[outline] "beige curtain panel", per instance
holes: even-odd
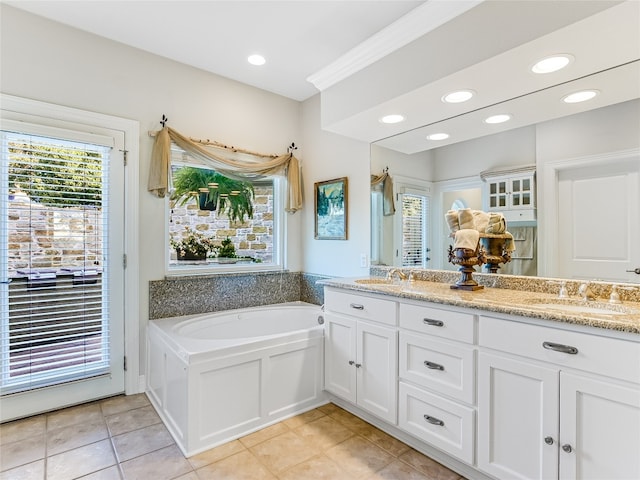
[[[237,149],[231,149],[217,143],[197,141],[184,136],[169,127],[165,127],[156,134],[152,154],[148,185],[148,190],[161,198],[170,193],[171,141],[187,153],[223,175],[239,179],[250,180],[266,175],[281,175],[287,177],[288,192],[285,210],[290,213],[294,213],[302,208],[302,189],[300,167],[298,159],[290,153],[277,156],[260,154]]]
[[[371,186],[373,187],[377,186],[382,183],[383,199],[383,215],[387,216],[395,214],[395,208],[393,190],[393,181],[387,171],[378,176],[371,174]]]

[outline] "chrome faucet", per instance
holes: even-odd
[[[580,285],[578,290],[578,294],[583,300],[588,301],[592,301],[596,299],[595,295],[592,291],[590,287],[590,282],[585,282]]]
[[[401,270],[397,268],[394,268],[388,271],[387,278],[389,280],[393,280],[394,275],[397,275],[398,279],[402,281],[406,280],[407,278],[406,274],[404,274]]]

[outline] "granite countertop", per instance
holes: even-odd
[[[594,301],[584,301],[576,297],[561,299],[555,294],[503,288],[486,287],[480,290],[470,291],[451,289],[449,283],[419,280],[412,282],[403,281],[398,284],[389,284],[381,277],[341,278],[321,280],[323,285],[370,293],[374,293],[397,297],[500,313],[561,322],[631,333],[640,334],[640,303],[627,301],[620,304],[609,304],[605,298]],[[579,310],[586,307],[592,310],[587,313]],[[358,283],[358,281],[369,281],[374,283]]]

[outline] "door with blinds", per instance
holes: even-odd
[[[2,160],[0,171],[0,290],[1,421],[16,418],[124,392],[123,286],[124,282],[124,202],[123,198],[124,170],[124,133],[115,131],[106,131],[99,134],[2,120]]]
[[[400,227],[395,229],[401,235],[396,240],[396,265],[404,267],[427,268],[430,260],[429,254],[430,250],[428,243],[428,225],[429,197],[420,191],[405,189],[405,192],[398,195],[398,199],[401,206],[399,218],[401,224]]]

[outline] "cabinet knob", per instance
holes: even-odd
[[[544,440],[547,445],[553,445],[554,441],[552,437],[550,436],[546,436]]]
[[[562,446],[562,450],[567,453],[571,453],[573,450],[571,446],[572,445],[566,444]]]
[[[353,365],[356,363],[352,360],[351,359],[348,363],[350,364],[348,365]]]
[[[355,366],[357,368],[361,368],[362,365],[360,363],[356,363]]]

